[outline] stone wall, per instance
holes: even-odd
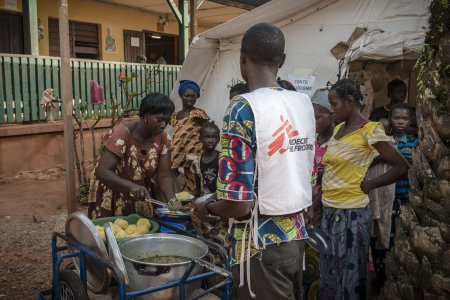
[[[388,255],[386,263],[387,280],[382,291],[381,299],[450,299],[450,143],[450,5],[448,0],[434,0],[430,6],[429,26],[422,55],[417,63],[419,95],[417,101],[417,115],[420,143],[413,155],[413,165],[409,171],[409,177],[412,189],[409,203],[402,207],[397,227],[394,247]]]

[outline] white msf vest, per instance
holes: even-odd
[[[250,103],[255,119],[254,129],[256,133],[256,167],[254,180],[258,180],[257,186],[258,190],[250,220],[238,221],[230,218],[230,231],[233,224],[245,224],[242,240],[240,260],[240,287],[244,286],[244,266],[245,252],[247,256],[247,280],[249,292],[252,297],[256,297],[251,288],[250,268],[251,248],[252,239],[255,247],[259,249],[258,240],[259,236],[258,229],[258,209],[261,214],[273,216],[289,214],[298,212],[311,205],[312,199],[311,177],[313,165],[315,138],[315,117],[312,105],[308,96],[299,92],[270,88],[261,88],[249,93],[240,95]],[[250,233],[247,241],[247,229]]]
[[[311,178],[314,156],[315,134],[315,117],[312,105],[308,96],[299,92],[269,88],[261,88],[249,93],[242,95],[250,104],[254,115],[257,147],[256,163],[259,213],[272,216],[290,214],[300,211],[310,206],[312,201]]]

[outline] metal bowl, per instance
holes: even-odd
[[[207,245],[199,240],[189,237],[181,235],[157,233],[138,236],[121,242],[119,246],[130,282],[131,290],[134,291],[141,290],[146,288],[160,286],[174,281],[181,280],[190,266],[192,261],[203,258],[207,253],[208,249]],[[176,287],[149,294],[139,299],[179,299],[179,289]],[[191,259],[188,261],[177,263],[152,263],[139,261],[142,259],[155,256],[181,256]],[[188,295],[196,289],[200,287],[201,281],[186,284],[186,293]],[[201,274],[203,268],[196,264],[190,276]]]

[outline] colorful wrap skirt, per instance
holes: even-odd
[[[331,243],[332,250],[331,255],[327,255],[321,254],[320,261],[320,299],[324,300],[331,299],[370,299],[370,280],[369,257],[370,234],[371,214],[369,205],[363,208],[347,209],[340,209],[328,207],[323,207],[322,225],[322,229]]]

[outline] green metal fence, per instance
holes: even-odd
[[[111,116],[111,99],[116,100],[124,109],[126,99],[123,87],[125,83],[119,84],[119,76],[122,71],[129,77],[134,74],[132,79],[127,83],[129,90],[139,95],[143,95],[147,86],[150,86],[150,91],[163,93],[169,95],[175,82],[181,66],[164,65],[148,65],[99,61],[93,60],[71,59],[72,79],[72,93],[75,107],[80,104],[86,105],[88,116],[95,116],[99,114],[106,117]],[[61,94],[60,69],[60,58],[37,56],[0,54],[0,124],[13,124],[46,120],[46,113],[40,102],[44,90],[48,88],[54,89],[54,95],[58,100]],[[106,104],[96,107],[90,104],[90,80],[95,80],[103,87]],[[135,109],[139,107],[141,96],[134,98],[128,109]],[[61,105],[58,104],[56,118],[61,118]],[[150,73],[150,80],[145,76],[146,70]]]

